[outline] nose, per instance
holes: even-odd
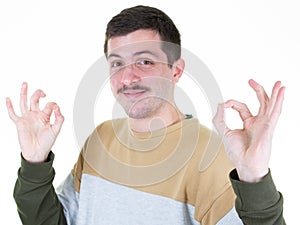
[[[134,64],[130,64],[126,66],[123,68],[121,76],[121,83],[128,86],[139,81],[140,79],[139,75],[138,77],[138,73],[137,69]]]

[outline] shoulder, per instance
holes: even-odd
[[[102,132],[112,132],[117,130],[124,129],[128,128],[128,119],[126,118],[118,118],[120,119],[116,119],[108,120],[104,121],[98,125],[96,127],[93,131],[92,134],[94,133],[98,133],[98,134]]]

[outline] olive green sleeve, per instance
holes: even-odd
[[[65,219],[63,210],[62,206],[59,201],[52,183],[55,175],[55,172],[52,166],[54,158],[54,154],[51,152],[48,157],[48,161],[44,163],[30,163],[24,160],[22,156],[21,162],[21,166],[18,172],[18,177],[15,185],[14,192],[14,198],[16,202],[18,208],[18,212],[21,220],[24,225],[63,225],[67,224]]]
[[[230,174],[230,179],[234,190],[237,197],[236,198],[235,206],[238,214],[244,224],[249,225],[255,224],[256,225],[286,225],[283,217],[283,197],[280,192],[277,191],[270,172],[258,183],[248,183],[239,181],[239,178],[236,170],[232,170]]]

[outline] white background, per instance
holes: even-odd
[[[287,224],[294,224],[298,221],[299,189],[298,184],[299,161],[298,128],[300,124],[299,95],[298,78],[300,74],[299,60],[300,48],[299,39],[300,7],[296,1],[265,1],[261,0],[249,1],[190,1],[148,1],[144,0],[127,2],[114,0],[104,1],[53,0],[49,1],[30,0],[24,1],[18,0],[0,1],[0,132],[1,146],[0,169],[0,219],[8,224],[20,224],[12,194],[20,159],[20,152],[15,127],[8,117],[5,105],[5,96],[11,97],[18,113],[19,88],[24,80],[28,82],[30,95],[37,88],[43,89],[47,95],[46,99],[41,101],[43,106],[47,101],[57,101],[65,118],[65,122],[53,150],[57,156],[54,165],[57,173],[54,183],[56,187],[70,171],[77,158],[79,150],[74,135],[72,118],[74,97],[81,79],[89,67],[99,58],[103,56],[103,45],[106,23],[122,9],[138,4],[155,6],[165,11],[173,20],[181,32],[183,47],[195,53],[211,70],[221,89],[225,100],[232,98],[248,103],[254,114],[258,106],[255,95],[247,83],[249,78],[253,78],[264,85],[269,93],[275,80],[281,80],[286,87],[286,93],[283,111],[274,136],[272,157],[270,165],[277,187],[285,196],[284,213]],[[112,97],[106,95],[99,98],[102,102],[97,105],[95,120],[98,123],[109,118],[111,114],[110,104],[114,101]],[[229,122],[232,127],[239,126],[237,115],[229,113]],[[194,90],[183,86],[187,93],[192,95]],[[197,111],[201,112],[203,105],[196,105]],[[200,116],[200,120],[207,120]]]

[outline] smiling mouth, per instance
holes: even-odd
[[[126,96],[127,97],[131,98],[135,98],[139,97],[144,94],[147,90],[143,89],[137,90],[128,89],[128,90],[122,92],[122,94]]]
[[[118,90],[118,94],[120,94],[120,93],[126,96],[126,97],[135,98],[140,96],[146,92],[151,90],[147,87],[136,85],[131,87],[125,86],[123,87]]]

